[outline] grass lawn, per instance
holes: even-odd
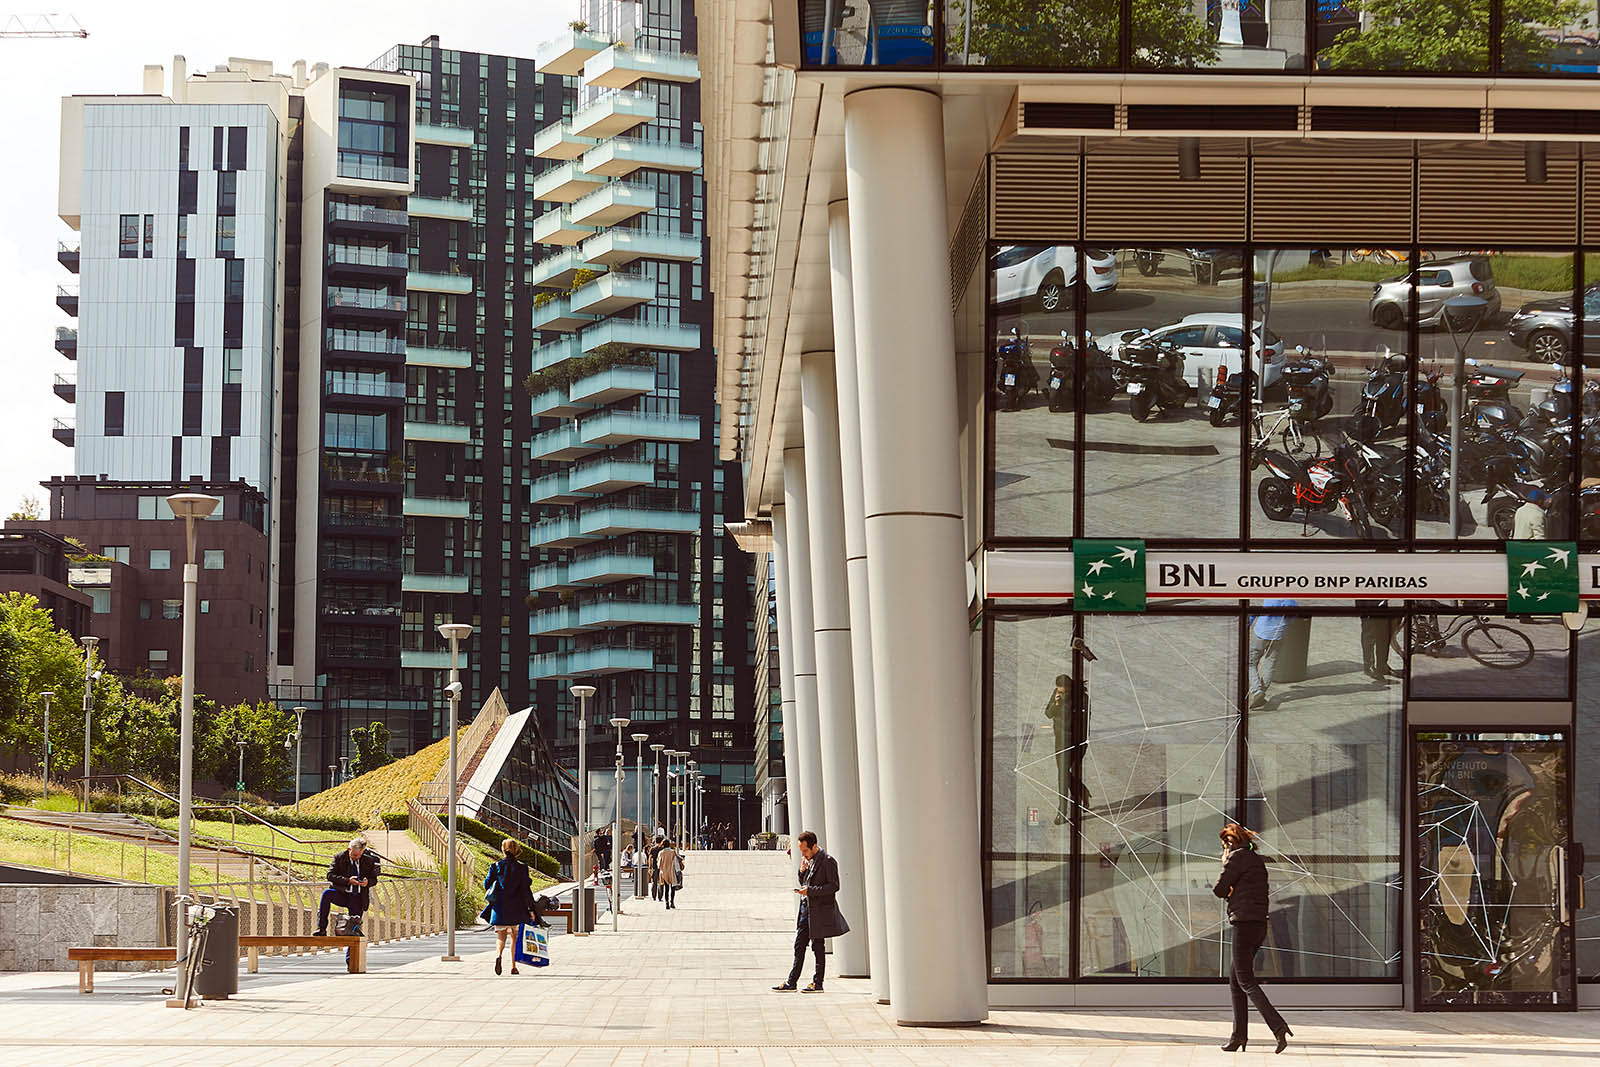
[[[0,820],[0,860],[28,866],[68,870],[67,848],[69,836],[71,847],[71,871],[94,876],[164,885],[177,885],[177,863],[171,856],[152,851],[148,855],[148,868],[144,850],[139,845],[114,841],[88,834],[71,834],[25,825],[9,820]],[[212,871],[191,863],[191,881],[194,886],[213,882]]]
[[[356,777],[330,789],[303,799],[301,807],[305,813],[353,818],[368,827],[375,823],[374,812],[381,814],[404,811],[407,800],[417,796],[421,788],[433,779],[448,758],[448,739],[441,740],[395,762]]]
[[[193,825],[194,834],[223,841],[236,842],[240,847],[262,855],[283,857],[310,868],[324,868],[336,853],[346,848],[350,835],[294,828],[284,828],[307,843],[301,844],[284,834],[257,823],[241,821],[235,825],[225,820],[196,819]],[[174,818],[148,820],[176,836],[178,820]]]

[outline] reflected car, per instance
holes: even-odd
[[[1077,251],[1074,245],[1026,246],[1001,246],[991,261],[995,287],[994,299],[1002,306],[1015,303],[1030,304],[1037,310],[1050,313],[1071,307],[1070,288],[1077,279]],[[1089,269],[1085,284],[1090,294],[1109,292],[1117,287],[1118,275],[1115,257],[1111,252],[1091,247],[1085,250]]]
[[[1567,294],[1559,297],[1526,303],[1513,314],[1508,322],[1508,337],[1513,344],[1527,351],[1532,360],[1549,363],[1565,362],[1572,350],[1574,338],[1574,320],[1573,301]],[[1586,289],[1583,295],[1585,364],[1590,366],[1600,365],[1600,283]]]
[[[1412,273],[1403,274],[1374,284],[1369,306],[1371,321],[1380,328],[1400,329],[1408,324],[1411,284],[1415,281],[1419,325],[1431,327],[1442,325],[1446,302],[1451,298],[1460,295],[1481,297],[1486,303],[1484,322],[1490,321],[1499,313],[1501,301],[1490,262],[1485,256],[1427,262]]]
[[[1191,385],[1202,384],[1207,391],[1218,379],[1218,367],[1225,368],[1226,375],[1242,371],[1242,353],[1244,340],[1242,315],[1223,313],[1193,313],[1176,323],[1150,330],[1136,329],[1098,337],[1095,342],[1114,359],[1119,359],[1123,345],[1146,335],[1157,343],[1170,343],[1185,355],[1184,373]],[[1269,328],[1265,333],[1264,349],[1266,356],[1263,379],[1263,388],[1272,388],[1281,378],[1286,361],[1284,341]],[[1256,338],[1260,341],[1263,324],[1256,323]]]

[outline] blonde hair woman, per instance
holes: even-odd
[[[1292,1033],[1286,1022],[1273,1006],[1254,974],[1254,959],[1266,938],[1268,922],[1268,873],[1264,861],[1256,849],[1256,834],[1236,822],[1230,822],[1218,833],[1223,845],[1223,870],[1213,892],[1217,897],[1226,899],[1229,920],[1234,929],[1230,989],[1234,1021],[1232,1037],[1222,1050],[1229,1052],[1242,1051],[1246,1046],[1250,1002],[1254,1004],[1276,1038],[1275,1053],[1283,1052]]]
[[[494,970],[497,975],[502,973],[502,956],[507,942],[521,925],[535,920],[534,903],[528,866],[520,861],[521,845],[508,837],[501,844],[502,858],[491,866],[483,882],[488,903],[480,916],[495,927],[497,948]],[[512,975],[520,974],[516,962],[516,945],[513,944]]]

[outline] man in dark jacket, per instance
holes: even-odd
[[[316,936],[325,936],[330,908],[336,905],[348,911],[353,921],[353,932],[359,934],[361,930],[361,917],[369,906],[371,886],[378,880],[380,873],[379,865],[375,858],[366,854],[367,842],[363,837],[357,837],[350,842],[348,848],[333,859],[327,874],[330,887],[323,892],[319,906]]]
[[[822,993],[825,973],[825,939],[845,935],[849,928],[837,905],[836,898],[840,883],[836,861],[818,846],[816,834],[808,830],[797,837],[802,860],[797,893],[801,896],[794,947],[794,963],[786,982],[773,988],[778,991],[794,991],[803,968],[808,945],[815,958],[814,979],[802,992]]]

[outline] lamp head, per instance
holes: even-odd
[[[175,517],[186,519],[204,519],[210,516],[222,501],[219,497],[196,493],[179,493],[168,496],[166,500]]]
[[[51,699],[55,695],[53,691],[42,691],[39,695],[48,703]]]
[[[595,687],[591,685],[575,685],[570,688],[570,692],[575,696],[579,698],[592,698],[597,691]]]
[[[444,623],[437,627],[438,631],[446,640],[455,641],[465,640],[473,633],[474,628],[471,624],[461,623]]]
[[[665,750],[666,746],[662,743],[652,743],[649,747],[654,752],[660,754]]]
[[[92,652],[100,639],[95,636],[85,636],[80,639],[86,650]]]
[[[641,743],[647,740],[649,736],[647,733],[637,732],[630,735],[632,740],[633,740],[637,743]]]
[[[629,718],[621,717],[614,717],[609,720],[611,726],[620,730],[628,726],[630,722]]]
[[[297,719],[297,730],[300,723],[303,722],[303,718],[308,709],[303,706],[296,706],[293,709]]]

